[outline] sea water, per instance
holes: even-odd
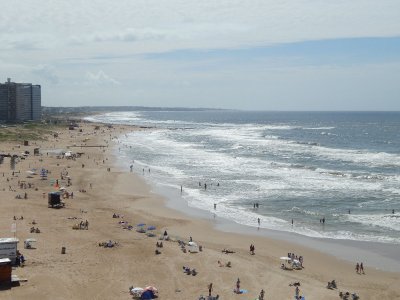
[[[109,113],[90,117],[89,120],[108,123],[131,124],[153,128],[134,132],[120,137],[119,152],[120,163],[128,168],[133,163],[133,171],[143,175],[157,185],[180,191],[182,185],[182,199],[191,206],[244,225],[291,232],[313,237],[381,242],[400,244],[400,112],[256,112],[216,110],[212,111],[144,111]],[[253,208],[256,202],[259,208]]]

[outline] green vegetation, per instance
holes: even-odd
[[[22,142],[26,140],[30,141],[35,140],[44,140],[46,139],[45,135],[52,134],[54,130],[57,130],[57,126],[40,123],[28,123],[26,124],[21,124],[9,126],[1,127],[0,130],[0,141],[9,141]]]

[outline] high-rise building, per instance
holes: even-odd
[[[33,85],[30,83],[17,83],[13,82],[9,79],[3,84],[0,83],[0,120],[5,121],[16,121],[39,120],[41,119],[41,85]]]

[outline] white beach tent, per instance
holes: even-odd
[[[283,264],[285,269],[289,269],[288,268],[287,264],[291,267],[290,261],[291,263],[292,259],[288,257],[280,257],[280,261],[281,260],[285,262]]]
[[[296,259],[295,258],[292,262],[292,266],[293,268],[298,270],[301,269],[302,269],[300,261]]]
[[[191,253],[197,253],[199,252],[199,248],[197,244],[198,243],[192,242],[188,242],[188,251]]]
[[[33,248],[32,243],[36,242],[36,239],[32,238],[29,238],[25,240],[24,243],[24,248],[27,249],[31,249]]]

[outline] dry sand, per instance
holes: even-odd
[[[27,147],[13,143],[0,143],[0,153],[18,154],[26,150],[33,152],[34,147],[42,148],[42,156],[29,156],[17,164],[13,177],[8,158],[0,167],[0,237],[13,237],[10,231],[12,222],[17,222],[17,237],[20,241],[19,248],[27,260],[25,266],[13,269],[13,273],[28,280],[19,286],[0,290],[0,299],[131,299],[127,287],[154,285],[159,289],[159,299],[174,299],[193,300],[208,294],[207,285],[213,282],[213,295],[219,294],[221,299],[255,299],[263,288],[266,292],[265,299],[294,299],[294,288],[288,285],[296,280],[301,282],[300,293],[308,299],[339,299],[339,291],[357,292],[361,299],[400,299],[399,274],[367,269],[365,275],[355,274],[354,265],[318,251],[281,241],[255,236],[221,232],[214,229],[211,223],[201,219],[194,219],[165,206],[165,200],[152,193],[141,177],[128,171],[117,170],[111,149],[115,141],[110,139],[134,128],[117,125],[110,129],[101,124],[100,130],[94,130],[94,124],[81,124],[82,133],[77,130],[61,129],[58,139],[48,135],[47,141],[37,141]],[[183,253],[177,242],[165,241],[160,255],[155,255],[157,238],[122,228],[118,222],[124,220],[133,225],[143,222],[157,227],[156,233],[158,237],[167,229],[170,236],[187,241],[190,235],[204,250],[195,254]],[[47,193],[56,190],[49,182],[58,179],[61,185],[67,184],[59,178],[62,170],[67,171],[73,183],[67,190],[74,193],[74,199],[65,199],[65,209],[52,209],[47,207]],[[111,145],[107,148],[91,147],[69,149],[85,153],[74,161],[46,155],[46,149],[66,149],[74,144],[101,145]],[[289,251],[304,256],[304,269],[292,271],[280,269],[280,256],[285,256]],[[51,171],[47,180],[41,180],[39,175],[28,176],[27,170],[43,167]],[[242,288],[248,290],[247,294],[236,295],[232,291],[239,276]],[[35,249],[23,249],[23,240],[30,237],[36,238]],[[89,224],[89,230],[73,230],[72,225],[87,220]],[[109,240],[117,241],[119,246],[112,248],[99,247],[98,243]],[[182,266],[196,268],[198,276],[190,276],[183,273]],[[327,282],[336,279],[338,290],[326,289]],[[21,189],[18,185],[18,180],[33,184],[33,188]],[[249,255],[249,246],[252,242],[257,250],[255,256]],[[224,263],[231,261],[232,268],[219,267],[218,260]],[[41,233],[28,233],[31,226],[40,227]],[[26,191],[29,199],[14,199],[18,193],[23,196]],[[234,250],[234,254],[221,254],[223,248]],[[13,221],[13,216],[24,216],[23,220]],[[113,213],[121,214],[124,218],[112,218]],[[66,247],[66,254],[61,254],[61,247]],[[33,219],[38,225],[31,225]]]

